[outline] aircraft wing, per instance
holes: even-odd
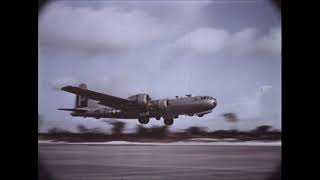
[[[62,90],[71,93],[76,94],[82,96],[86,96],[87,98],[99,101],[99,104],[106,106],[112,107],[118,109],[124,109],[125,107],[133,104],[133,101],[126,99],[121,98],[105,94],[93,91],[87,89],[83,89],[78,87],[70,86],[66,86],[61,89]]]
[[[73,108],[75,109],[67,108],[60,108],[57,110],[68,111],[76,112],[83,113],[89,111],[85,109],[79,109]]]

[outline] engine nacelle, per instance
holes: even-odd
[[[166,111],[168,107],[168,101],[166,100],[159,100],[157,104],[158,109],[161,111]]]
[[[149,95],[147,94],[138,94],[133,96],[132,96],[127,99],[129,99],[135,101],[138,105],[146,107],[148,106],[151,99]]]

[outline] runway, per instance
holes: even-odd
[[[40,160],[54,177],[59,180],[104,180],[108,179],[117,180],[155,180],[200,179],[207,180],[211,179],[216,180],[259,180],[267,179],[279,170],[281,162],[281,146],[267,146],[263,147],[255,146],[207,146],[203,145],[199,146],[194,145],[174,146],[161,146],[153,145],[149,146],[143,145],[92,145],[88,144],[84,145],[76,144],[39,144],[39,154]]]

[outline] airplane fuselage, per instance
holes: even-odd
[[[193,97],[184,97],[173,99],[165,99],[153,100],[149,103],[154,104],[163,103],[167,103],[167,108],[162,111],[158,109],[149,112],[148,116],[151,118],[170,117],[176,117],[180,115],[187,115],[191,116],[199,114],[199,116],[206,114],[211,112],[213,108],[217,105],[216,100],[210,97],[206,96],[195,96]],[[102,118],[109,118],[130,119],[136,119],[140,117],[143,111],[135,110],[128,110],[124,111],[113,108],[107,107],[102,108],[92,109],[86,112],[82,113],[75,112],[70,115],[75,116],[87,117]]]
[[[86,85],[83,84],[79,87],[65,86],[62,90],[76,94],[76,99],[75,108],[71,109],[66,108],[62,108],[59,110],[72,111],[70,115],[81,117],[106,118],[129,119],[138,119],[140,123],[147,124],[150,118],[155,118],[158,120],[163,117],[165,125],[172,125],[173,119],[177,118],[181,115],[196,116],[202,117],[202,116],[211,112],[217,106],[217,102],[215,98],[208,96],[195,96],[187,95],[187,97],[177,97],[173,99],[159,99],[153,100],[146,94],[138,94],[125,99],[104,94],[89,90],[86,89]],[[95,102],[95,107],[89,106],[88,101],[89,99]]]

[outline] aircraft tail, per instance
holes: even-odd
[[[88,98],[86,96],[76,95],[75,106],[75,108],[81,108],[88,107]],[[79,88],[86,89],[87,89],[87,85],[85,84],[81,84],[80,83]]]

